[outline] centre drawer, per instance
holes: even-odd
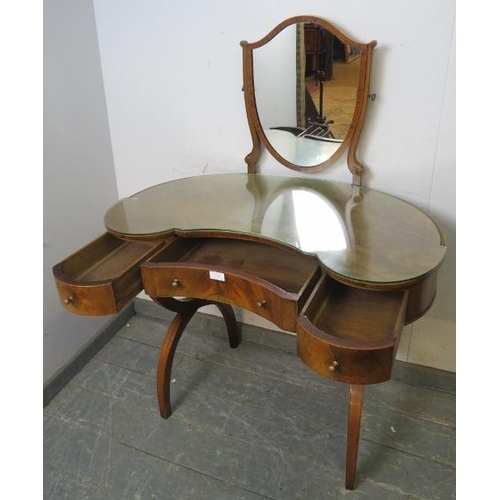
[[[297,321],[297,348],[299,357],[314,371],[333,380],[354,384],[369,384],[381,382],[390,379],[393,363],[404,322],[408,297],[408,292],[399,290],[377,291],[351,287],[336,281],[328,276],[322,276]]]
[[[179,297],[198,298],[235,305],[251,311],[271,321],[284,330],[295,331],[298,313],[321,274],[314,258],[294,251],[258,242],[223,238],[179,238],[141,266],[144,291],[152,297]]]

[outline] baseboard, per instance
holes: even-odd
[[[43,391],[43,405],[46,406],[70,381],[93,357],[127,322],[135,313],[134,305],[131,304],[121,311],[100,329],[92,339],[78,350],[72,358],[64,365],[44,384]]]
[[[422,365],[419,365],[405,361],[397,360],[394,363],[391,379],[396,380],[411,385],[426,387],[450,393],[456,394],[456,373]]]

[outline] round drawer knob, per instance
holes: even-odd
[[[258,308],[262,308],[266,305],[266,301],[264,300],[262,300],[257,302],[257,306]]]
[[[71,296],[67,298],[64,301],[65,304],[68,305],[73,303],[73,297]]]
[[[178,279],[174,279],[172,283],[172,287],[176,288],[180,285],[180,281]]]
[[[328,370],[332,373],[334,373],[337,369],[339,365],[340,364],[336,361],[333,361],[331,365],[328,366]]]

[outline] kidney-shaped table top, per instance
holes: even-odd
[[[444,234],[437,224],[422,210],[394,196],[366,188],[322,179],[247,173],[241,174],[218,174],[197,176],[171,181],[151,187],[118,202],[105,214],[105,225],[108,231],[125,238],[157,238],[174,233],[183,236],[199,236],[242,237],[282,244],[316,256],[324,269],[331,274],[366,283],[396,283],[416,279],[432,271],[441,263],[446,251]]]

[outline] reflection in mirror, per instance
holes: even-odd
[[[327,160],[335,153],[346,136],[353,119],[356,102],[359,76],[359,50],[351,49],[332,33],[316,23],[298,23],[284,29],[271,41],[254,52],[254,68],[255,98],[260,121],[265,134],[273,148],[286,160],[300,166],[315,166]]]
[[[357,160],[355,151],[364,120],[368,96],[371,55],[376,43],[363,44],[352,40],[327,21],[311,16],[298,16],[284,21],[262,39],[254,43],[242,42],[244,60],[245,102],[254,145],[252,152],[246,158],[250,173],[255,172],[255,164],[260,153],[259,144],[260,140],[275,158],[290,169],[313,172],[322,169],[331,164],[349,145],[348,166],[354,176],[354,184],[360,185],[363,168]]]

